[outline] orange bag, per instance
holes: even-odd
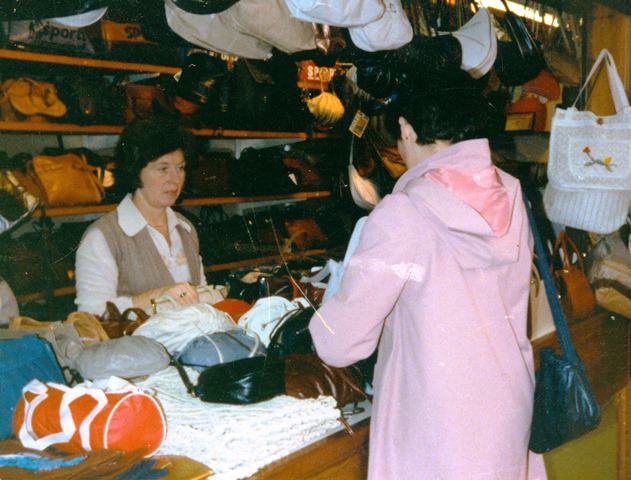
[[[166,422],[162,411],[156,400],[125,380],[115,377],[100,382],[87,382],[71,387],[51,382],[43,383],[38,380],[32,380],[22,390],[23,394],[16,407],[13,419],[13,431],[24,447],[39,450],[52,446],[66,452],[75,453],[105,448],[113,448],[129,452],[141,449],[145,451],[145,458],[155,454],[163,444],[166,434]]]

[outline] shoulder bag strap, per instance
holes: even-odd
[[[523,193],[523,197],[528,216],[529,221],[534,239],[535,259],[543,282],[555,325],[559,342],[563,356],[570,362],[574,364],[581,364],[580,360],[574,348],[571,337],[561,305],[557,296],[557,292],[548,264],[547,255],[540,236],[534,217],[530,203],[525,193]]]
[[[612,54],[604,47],[599,54],[593,65],[572,106],[574,108],[579,98],[598,70],[602,62],[605,61],[606,63],[610,89],[616,112],[621,112],[624,108],[629,107],[629,101],[617,69]]]

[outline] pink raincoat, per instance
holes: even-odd
[[[487,140],[469,140],[447,147],[404,174],[397,183],[392,194],[385,197],[370,215],[336,293],[312,317],[310,328],[319,356],[333,366],[346,366],[370,355],[379,344],[378,360],[375,369],[369,460],[369,478],[373,480],[518,480],[547,478],[541,457],[528,452],[534,388],[533,352],[525,330],[532,255],[532,241],[518,180],[492,166]]]

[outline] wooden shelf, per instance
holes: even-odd
[[[291,194],[248,197],[215,197],[195,198],[185,199],[174,206],[179,207],[184,207],[214,205],[233,204],[285,200],[299,200],[315,198],[325,198],[331,195],[331,191],[313,191],[311,192],[299,192]],[[64,207],[40,207],[32,214],[33,218],[40,218],[44,215],[50,217],[56,217],[80,215],[99,213],[105,213],[115,209],[118,204],[100,204],[98,205],[91,205]]]
[[[77,57],[67,55],[33,52],[22,50],[0,49],[0,59],[23,62],[28,62],[43,63],[79,67],[84,67],[117,71],[149,72],[156,73],[175,74],[182,70],[180,67],[118,61],[93,58]]]
[[[281,258],[281,255],[277,255],[258,257],[219,264],[209,265],[204,268],[204,272],[215,272],[251,266],[271,262],[280,261],[284,258],[286,260],[293,260],[311,256],[321,255],[326,253],[328,249],[313,249],[302,252],[285,254]],[[28,294],[17,295],[17,301],[21,303],[26,302],[44,299],[45,295],[42,291]],[[72,286],[53,289],[53,297],[72,295],[76,293],[76,288]]]
[[[322,255],[326,253],[327,249],[321,248],[323,249],[317,249],[305,250],[304,252],[284,254],[283,256],[279,255],[274,255],[241,260],[220,264],[211,265],[204,267],[204,272],[215,272],[240,268],[272,262],[277,262],[283,260],[293,260],[311,256]]]
[[[28,294],[18,295],[17,294],[16,298],[18,302],[26,302],[44,299],[46,295],[42,292],[36,292]],[[62,296],[72,295],[76,293],[76,288],[73,286],[64,287],[53,289],[53,296],[57,297]]]
[[[119,135],[123,130],[124,126],[120,125],[84,125],[48,122],[0,122],[0,131],[22,133],[43,133],[105,135]],[[192,129],[191,133],[196,136],[228,138],[289,139],[312,139],[335,138],[335,134],[320,132],[309,133],[303,132],[265,131],[237,130],[218,128],[215,129],[207,128],[201,129]]]

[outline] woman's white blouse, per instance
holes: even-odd
[[[121,312],[133,306],[131,296],[117,296],[118,267],[101,230],[93,227],[84,237],[77,250],[75,267],[77,294],[75,302],[79,310],[99,315],[104,314],[106,301],[112,301]],[[119,225],[126,234],[132,236],[147,226],[149,234],[161,257],[176,283],[192,281],[184,252],[181,238],[177,229],[178,224],[189,230],[189,225],[179,220],[172,209],[167,208],[167,223],[171,242],[170,246],[163,235],[157,230],[150,226],[131,200],[131,195],[126,195],[117,208]],[[200,274],[201,284],[205,285],[206,281],[202,266]]]

